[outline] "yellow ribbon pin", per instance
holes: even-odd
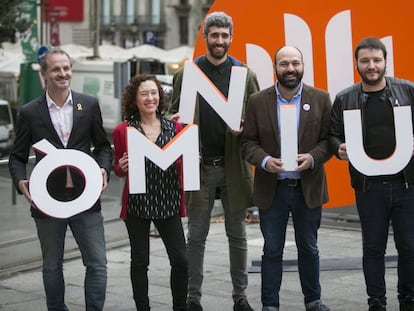
[[[77,103],[77,110],[80,111],[83,109],[81,103]]]

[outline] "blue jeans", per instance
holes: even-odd
[[[319,280],[319,253],[317,245],[317,232],[320,226],[321,216],[321,207],[314,208],[310,209],[306,204],[303,195],[301,187],[291,187],[287,185],[278,184],[271,207],[267,210],[259,210],[260,216],[260,226],[264,239],[263,255],[261,265],[262,288],[261,293],[262,305],[265,307],[279,307],[279,293],[282,280],[283,262],[283,253],[286,235],[286,229],[290,213],[292,216],[296,243],[298,251],[298,266],[301,285],[305,304],[311,302],[316,301],[320,299],[321,291]]]
[[[86,310],[103,310],[105,300],[107,279],[106,254],[104,235],[103,218],[101,212],[93,212],[91,213],[81,214],[65,219],[43,218],[35,218],[38,236],[41,245],[43,261],[43,281],[46,294],[46,299],[48,310],[68,310],[64,300],[65,288],[63,272],[63,262],[65,239],[67,227],[69,226],[80,250],[83,263],[86,268],[86,272],[84,284]]]
[[[386,296],[385,273],[385,267],[384,258],[387,244],[390,221],[393,229],[395,243],[398,254],[398,290],[399,298],[402,299],[408,296],[414,297],[414,227],[413,223],[414,217],[414,185],[407,188],[403,182],[391,182],[369,181],[366,192],[356,191],[356,202],[361,224],[363,249],[363,267],[367,292],[369,298],[383,298]]]
[[[173,310],[184,310],[186,304],[188,280],[188,271],[185,239],[180,214],[166,219],[158,219],[154,220],[144,219],[128,215],[125,221],[129,236],[131,248],[131,264],[130,273],[134,300],[136,304],[137,310],[144,309],[148,309],[150,304],[148,293],[148,268],[150,261],[149,257],[150,253],[150,239],[149,234],[151,221],[153,221],[166,248],[170,263],[171,268],[170,279],[170,283],[173,300]]]
[[[229,243],[230,271],[233,286],[232,295],[234,302],[246,297],[245,291],[248,285],[247,266],[247,249],[246,226],[245,220],[247,211],[244,209],[234,210],[230,208],[223,166],[215,168],[209,166],[205,166],[206,174],[206,183],[200,186],[209,188],[209,196],[205,200],[206,206],[187,209],[188,225],[187,250],[189,273],[188,302],[200,302],[202,294],[201,290],[203,279],[203,269],[205,245],[210,226],[211,213],[213,208],[216,194],[216,188],[220,189],[220,196],[224,212],[225,226],[226,235]]]

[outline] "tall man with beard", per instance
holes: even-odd
[[[231,130],[203,97],[198,95],[195,112],[194,123],[199,124],[200,136],[200,165],[201,185],[200,190],[186,193],[188,224],[187,248],[189,272],[188,304],[190,311],[203,310],[200,301],[202,293],[201,289],[203,278],[203,267],[206,238],[208,234],[212,209],[217,195],[221,200],[224,211],[225,229],[229,244],[230,271],[233,288],[232,293],[234,311],[249,311],[253,310],[248,303],[245,291],[247,287],[247,262],[246,209],[252,205],[252,183],[253,179],[251,167],[247,162],[242,160],[239,146],[241,131],[235,131]],[[205,17],[203,36],[207,48],[206,55],[193,60],[224,96],[228,96],[230,77],[232,66],[244,66],[246,65],[227,54],[233,37],[233,27],[232,18],[223,12],[213,12]],[[168,112],[176,117],[179,109],[183,70],[174,75],[172,103]],[[246,86],[244,96],[243,111],[244,115],[246,101],[249,96],[260,89],[255,74],[247,68]]]
[[[274,61],[274,69],[278,80],[275,85],[253,95],[249,98],[241,144],[242,153],[246,160],[255,166],[254,203],[259,207],[260,219],[260,227],[265,241],[261,266],[262,288],[261,293],[262,311],[279,311],[279,294],[282,278],[282,262],[288,218],[292,216],[298,253],[298,264],[300,280],[304,297],[305,309],[309,311],[329,311],[328,307],[321,302],[321,289],[319,281],[319,253],[317,243],[317,233],[321,220],[321,205],[328,201],[328,197],[324,163],[332,156],[328,150],[328,137],[331,102],[328,93],[302,83],[304,71],[303,56],[296,47],[286,46],[276,50]],[[298,133],[298,143],[297,168],[292,171],[285,170],[281,152],[280,112],[282,104],[296,107],[298,127],[290,129]]]
[[[412,157],[407,166],[397,174],[371,177],[365,175],[358,171],[349,162],[349,168],[352,186],[355,191],[356,203],[361,225],[363,245],[363,268],[368,298],[369,310],[386,310],[385,264],[384,260],[390,223],[392,224],[395,244],[398,252],[398,297],[400,304],[400,311],[414,311],[414,227],[412,222],[414,218],[414,160]],[[362,129],[365,152],[372,158],[379,160],[387,158],[392,155],[396,146],[393,107],[407,105],[414,109],[414,82],[389,77],[385,77],[387,52],[383,43],[375,38],[365,38],[357,46],[355,50],[356,66],[362,81],[338,93],[334,101],[332,110],[330,135],[329,139],[331,150],[339,159],[348,160],[344,134],[343,110],[360,109],[362,117]]]

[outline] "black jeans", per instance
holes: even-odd
[[[186,248],[185,239],[180,214],[167,219],[153,220],[154,223],[166,248],[171,267],[170,282],[173,300],[173,306],[174,310],[182,310],[186,304],[187,295],[188,275]],[[126,222],[131,248],[131,278],[133,294],[137,309],[149,307],[148,286],[149,247],[149,233],[151,220],[135,217],[128,215]]]
[[[370,298],[383,298],[386,296],[385,275],[385,267],[384,258],[386,251],[389,225],[392,224],[395,244],[398,254],[398,293],[400,299],[414,296],[414,228],[413,224],[414,214],[414,186],[407,188],[402,181],[383,182],[379,181],[369,181],[367,187],[367,191],[364,192],[356,191],[356,202],[361,224],[363,245],[363,267],[367,289],[367,293]]]

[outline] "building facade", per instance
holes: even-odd
[[[98,33],[98,40],[100,44],[111,44],[127,48],[145,44],[152,44],[164,49],[170,49],[184,45],[193,46],[199,31],[202,20],[212,5],[213,0],[83,0],[83,7],[84,17],[82,21],[59,23],[60,44],[79,44],[91,47],[94,43],[94,36]]]

